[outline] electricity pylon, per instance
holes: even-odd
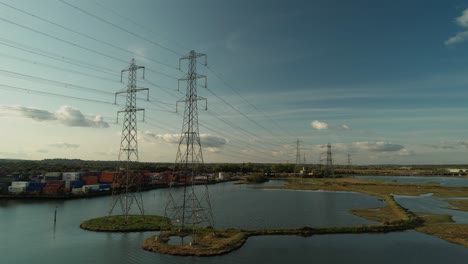
[[[144,121],[144,109],[136,107],[137,92],[143,91],[147,91],[147,99],[149,99],[149,88],[137,88],[136,84],[137,72],[139,69],[143,69],[143,79],[145,67],[136,65],[133,58],[128,68],[121,71],[121,80],[122,82],[124,72],[128,72],[128,81],[127,88],[115,93],[115,104],[117,101],[117,95],[122,94],[126,94],[126,104],[124,109],[117,111],[117,122],[120,113],[124,113],[124,120],[122,130],[119,158],[119,168],[113,179],[112,194],[112,201],[109,216],[112,214],[117,204],[120,204],[121,213],[125,219],[126,224],[133,204],[135,202],[142,216],[144,216],[144,211],[143,202],[140,190],[141,186],[140,178],[133,169],[133,163],[138,162],[137,124],[137,112],[142,111]]]
[[[326,169],[326,176],[329,177],[334,177],[333,163],[332,156],[332,152],[331,147],[332,147],[330,143],[328,143],[327,146],[327,152]]]
[[[192,50],[188,56],[182,57],[179,61],[179,69],[182,60],[188,60],[188,72],[186,76],[178,81],[187,81],[186,97],[176,102],[176,112],[178,103],[185,103],[184,117],[180,139],[174,167],[174,172],[173,179],[177,180],[176,171],[182,171],[183,177],[178,179],[179,183],[182,181],[183,187],[183,194],[179,197],[175,197],[172,187],[176,183],[172,182],[165,210],[165,216],[169,218],[173,224],[181,225],[182,229],[186,226],[195,226],[205,224],[212,227],[214,224],[208,188],[208,179],[206,175],[203,175],[204,164],[199,132],[198,115],[198,101],[205,101],[205,110],[207,110],[207,103],[206,98],[197,96],[197,79],[205,79],[205,89],[207,84],[206,77],[197,73],[197,58],[205,57],[204,65],[207,65],[206,55],[198,53]],[[204,184],[199,188],[195,188],[196,183]]]
[[[298,170],[300,169],[301,161],[300,146],[301,140],[297,139],[296,144],[296,161],[294,170],[294,174],[297,178],[298,174]]]

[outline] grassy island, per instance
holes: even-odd
[[[91,219],[81,223],[80,228],[92,231],[101,232],[127,232],[150,231],[158,231],[162,229],[169,229],[171,226],[169,219],[161,216],[153,215],[148,215],[144,216],[138,215],[129,215],[126,223],[124,216],[119,215],[117,216],[109,216]]]

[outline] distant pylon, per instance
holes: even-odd
[[[294,172],[295,176],[299,175],[298,174],[298,170],[300,169],[301,162],[300,145],[301,141],[298,139],[297,138],[296,145],[296,160]]]
[[[351,168],[351,163],[352,165],[351,160],[351,156],[348,152],[347,156],[348,160],[348,168]]]
[[[327,153],[326,170],[326,176],[329,177],[334,177],[333,163],[332,158],[332,147],[330,143],[328,143],[327,146]]]
[[[173,180],[176,180],[177,173],[184,177],[183,181],[184,187],[183,193],[180,197],[176,197],[172,189],[173,182],[169,191],[169,196],[165,210],[165,216],[172,220],[172,224],[181,225],[182,229],[186,226],[195,226],[205,224],[209,226],[214,225],[208,188],[208,179],[206,175],[203,175],[204,164],[199,133],[198,114],[197,102],[201,100],[205,100],[205,111],[207,108],[206,98],[197,96],[197,80],[201,78],[205,78],[205,89],[206,87],[206,76],[198,74],[196,70],[197,62],[197,58],[204,57],[205,59],[204,65],[207,65],[206,55],[197,53],[192,50],[189,55],[184,57],[179,60],[179,70],[181,60],[188,60],[188,72],[186,77],[178,81],[187,81],[186,97],[176,103],[183,102],[185,105],[183,124],[178,149],[174,166],[174,175]],[[195,183],[204,183],[199,188],[195,188]]]
[[[128,72],[128,81],[127,88],[115,93],[115,102],[116,104],[118,94],[126,94],[126,107],[117,112],[117,122],[120,113],[124,113],[124,120],[122,130],[119,157],[119,168],[113,180],[112,193],[112,201],[109,216],[112,214],[117,204],[119,204],[121,209],[121,213],[125,218],[125,222],[127,222],[133,203],[136,203],[140,213],[144,217],[144,211],[143,202],[140,191],[141,183],[140,178],[134,170],[133,163],[138,161],[137,123],[137,112],[142,111],[144,120],[144,109],[136,107],[136,94],[140,91],[147,91],[147,98],[149,99],[149,88],[137,88],[136,84],[137,70],[143,69],[143,79],[145,67],[136,65],[133,58],[128,68],[121,71],[121,82],[123,77],[123,72]]]

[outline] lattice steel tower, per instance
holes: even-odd
[[[181,65],[181,60],[188,60],[188,72],[186,76],[178,81],[187,81],[186,97],[176,102],[176,110],[178,104],[183,102],[185,106],[182,129],[174,167],[174,172],[182,170],[182,174],[186,174],[184,179],[182,179],[184,185],[183,194],[177,197],[171,186],[165,212],[166,217],[170,218],[174,224],[181,225],[182,229],[186,226],[206,225],[210,226],[214,225],[208,188],[208,177],[203,175],[203,156],[199,133],[198,116],[198,101],[205,101],[205,111],[207,108],[207,103],[206,99],[197,95],[197,79],[205,78],[205,89],[207,84],[206,77],[197,73],[197,58],[205,57],[203,65],[207,66],[207,59],[205,54],[196,53],[192,50],[189,55],[179,59],[179,70]],[[201,186],[195,189],[195,183],[205,183]]]
[[[117,205],[120,205],[121,213],[125,218],[126,223],[133,203],[136,203],[140,213],[144,217],[144,211],[143,202],[140,190],[141,184],[140,177],[133,169],[133,163],[138,161],[137,125],[137,112],[142,111],[144,121],[144,109],[136,107],[137,92],[143,91],[147,91],[147,101],[149,98],[149,88],[139,88],[136,86],[137,72],[139,69],[143,69],[143,79],[145,67],[141,66],[137,66],[133,58],[128,68],[121,71],[121,80],[122,82],[124,72],[128,72],[128,81],[127,88],[115,93],[115,104],[117,101],[117,95],[122,94],[126,94],[126,104],[125,108],[117,112],[117,122],[120,113],[124,113],[124,120],[122,130],[119,158],[119,169],[114,177],[113,184],[112,201],[109,216],[113,213]]]
[[[300,168],[301,162],[300,145],[301,141],[298,139],[297,138],[296,145],[296,160],[294,172],[295,176],[297,176],[298,172],[298,171]]]
[[[333,163],[332,158],[332,147],[330,143],[328,143],[327,146],[327,153],[326,170],[326,176],[331,177],[329,176],[334,177]]]

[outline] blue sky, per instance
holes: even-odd
[[[208,98],[208,112],[200,111],[200,126],[205,162],[295,162],[295,142],[299,137],[303,142],[301,150],[308,162],[318,163],[324,145],[330,142],[333,146],[336,164],[345,164],[349,152],[354,164],[446,164],[465,163],[468,152],[467,92],[468,80],[468,5],[462,1],[207,1],[173,0],[169,1],[65,0],[22,1],[0,0],[0,58],[0,111],[2,138],[0,145],[0,158],[42,159],[47,158],[74,158],[104,160],[114,160],[118,158],[121,124],[115,124],[116,113],[122,106],[112,105],[113,93],[125,87],[125,83],[120,83],[120,73],[134,57],[139,65],[147,67],[146,81],[139,79],[138,85],[149,88],[153,103],[138,101],[139,106],[146,108],[147,120],[138,124],[141,161],[168,162],[175,160],[178,137],[182,124],[182,117],[175,113],[175,102],[183,96],[184,89],[177,93],[177,79],[184,75],[177,68],[179,57],[193,49],[208,55],[209,68],[199,65],[198,71],[208,77],[208,90],[199,87],[199,95]]]

